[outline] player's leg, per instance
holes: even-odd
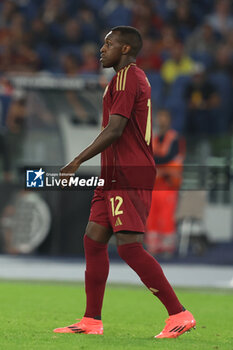
[[[109,260],[108,256],[107,245],[112,233],[109,227],[98,224],[94,222],[89,222],[84,236],[84,246],[86,261],[85,280],[86,302],[86,310],[84,316],[80,321],[69,326],[55,329],[54,332],[59,333],[74,333],[97,334],[103,334],[103,325],[101,319],[101,312],[105,288],[109,270]]]
[[[86,229],[86,232],[84,236],[84,246],[86,262],[85,279],[86,303],[86,310],[84,316],[93,318],[97,319],[101,319],[101,312],[105,287],[109,271],[109,260],[107,246],[108,248],[108,242],[111,237],[112,233],[111,229],[103,226],[94,222],[89,222]]]
[[[152,198],[150,210],[149,215],[147,219],[147,231],[145,234],[145,239],[144,239],[146,246],[148,252],[152,255],[154,255],[160,253],[160,236],[159,234],[161,217],[160,192],[162,191],[153,191],[152,194]]]
[[[101,319],[101,312],[105,288],[109,270],[109,261],[107,248],[108,242],[112,234],[111,226],[109,225],[107,212],[104,197],[101,191],[96,190],[92,202],[90,215],[88,225],[87,225],[84,237],[84,246],[86,262],[85,280],[86,302],[86,310],[84,316],[79,322],[67,327],[55,329],[54,331],[58,333],[74,333],[97,334],[103,334],[103,325]]]
[[[166,308],[170,316],[164,329],[156,338],[173,338],[178,336],[190,329],[194,327],[196,323],[191,313],[184,309],[171,286],[165,276],[159,263],[144,249],[142,244],[143,238],[143,234],[127,232],[116,232],[118,251],[120,256],[138,275],[142,281],[153,294],[159,298]]]
[[[161,267],[154,257],[153,257],[144,249],[142,244],[143,240],[143,234],[138,234],[126,233],[116,232],[118,250],[119,254],[124,261],[137,273],[142,281],[153,294],[158,297],[165,306],[169,314],[169,315],[173,315],[184,310],[171,286],[165,276],[163,272]]]

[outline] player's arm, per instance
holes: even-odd
[[[120,138],[122,134],[127,123],[128,119],[120,115],[111,115],[109,119],[109,123],[91,144],[85,149],[72,161],[65,166],[61,170],[61,174],[71,174],[75,173],[78,169],[81,164],[86,161],[92,158],[103,151],[111,145],[115,141]],[[63,176],[63,178],[69,179],[70,176]]]

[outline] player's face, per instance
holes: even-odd
[[[117,32],[113,32],[111,31],[106,35],[104,44],[100,50],[101,54],[101,56],[100,61],[101,61],[104,68],[106,68],[113,67],[118,65],[122,56],[122,49],[123,45],[121,42],[120,44],[119,35]]]

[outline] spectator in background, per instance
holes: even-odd
[[[68,19],[65,24],[64,27],[63,36],[64,37],[60,38],[60,46],[63,46],[64,50],[66,48],[70,48],[74,50],[83,43],[83,39],[81,27],[80,23],[75,19]]]
[[[128,25],[130,25],[131,21],[132,14],[131,7],[131,1],[119,0],[118,1],[114,0],[107,0],[109,1],[104,1],[104,3],[101,9],[100,14],[103,21],[104,19],[105,29],[107,28],[105,27],[113,27],[117,26],[121,24]],[[100,0],[98,0],[98,3],[100,3]]]
[[[12,134],[22,134],[25,130],[26,121],[27,117],[26,110],[26,99],[23,92],[21,91],[16,91],[11,104],[8,111],[6,122],[6,124],[9,130]]]
[[[196,20],[195,19],[191,13],[190,3],[182,1],[178,3],[176,7],[174,12],[171,15],[170,23],[175,27],[177,32],[178,36],[182,41],[186,39],[188,35],[190,35],[191,32],[194,28],[196,24]]]
[[[77,92],[70,90],[71,91],[66,91],[65,94],[67,101],[71,107],[73,111],[72,118],[72,122],[75,124],[79,123],[88,122],[88,114],[84,107],[83,106],[77,94]],[[70,53],[71,54],[66,54],[62,56],[62,62],[63,72],[69,77],[77,77],[80,71],[81,65],[76,56]]]
[[[91,42],[96,43],[96,44],[100,42],[99,34],[100,30],[99,25],[96,18],[94,13],[87,7],[83,7],[78,11],[77,16],[77,20],[80,24],[82,30],[82,34],[86,43]]]
[[[184,51],[183,44],[179,42],[177,42],[171,50],[171,58],[169,59],[162,65],[161,72],[162,77],[166,84],[172,84],[179,76],[184,75],[190,75],[193,69],[194,63],[194,61],[188,56],[184,54]]]
[[[83,62],[80,68],[79,72],[82,73],[97,73],[99,69],[99,61],[96,54],[98,51],[96,44],[92,43],[87,43],[83,45],[81,49],[82,60]]]
[[[10,38],[14,45],[18,45],[22,43],[25,40],[26,36],[26,18],[19,12],[17,12],[13,14],[9,29]]]
[[[12,19],[13,14],[17,11],[17,6],[15,2],[10,0],[9,0],[2,1],[2,2],[0,14],[0,28],[6,29],[10,24]]]
[[[233,78],[233,48],[226,44],[223,44],[219,46],[218,50],[217,50],[214,58],[214,62],[211,68],[211,72],[214,72],[223,73]]]
[[[9,182],[12,178],[10,163],[10,156],[6,142],[6,140],[5,135],[0,132],[0,158],[2,161],[2,166],[0,167],[3,171],[3,181]],[[1,166],[1,162],[0,164]]]
[[[169,58],[171,50],[175,46],[177,39],[175,28],[169,24],[165,24],[162,28],[160,33],[160,37],[156,42],[156,48],[157,52],[159,52],[162,57],[166,59]]]
[[[70,77],[74,77],[78,75],[80,68],[80,63],[77,56],[71,53],[66,53],[61,56],[61,65],[62,73],[63,73]]]
[[[20,43],[15,46],[13,42],[10,38],[6,38],[3,43],[4,48],[0,56],[0,71],[3,72],[34,72],[38,70],[39,64],[39,58],[36,52],[29,47],[25,42]]]
[[[35,47],[40,44],[50,44],[51,40],[50,41],[50,36],[49,29],[45,22],[39,17],[37,17],[31,21],[31,30],[30,30],[34,47]]]
[[[215,118],[221,117],[217,113],[217,109],[220,104],[220,97],[216,90],[215,86],[208,80],[206,74],[204,66],[200,64],[196,64],[194,68],[191,82],[187,86],[185,90],[185,98],[187,102],[187,122],[186,131],[190,134],[199,134],[199,135],[217,132],[216,128],[218,124],[215,124]]]
[[[6,118],[6,125],[7,129],[6,136],[6,141],[8,146],[9,156],[13,165],[17,164],[22,154],[23,146],[23,141],[25,136],[27,119],[26,102],[26,97],[23,91],[19,90],[15,90],[13,94],[12,93],[12,98],[11,103],[8,110]]]
[[[145,37],[144,39],[143,46],[142,50],[137,59],[137,65],[142,69],[147,72],[150,71],[159,71],[161,67],[162,63],[162,59],[158,53],[156,47],[156,42],[153,38],[149,37]]]
[[[63,24],[68,17],[68,15],[66,11],[66,1],[64,0],[46,0],[43,5],[42,16],[43,21],[47,24],[51,24],[55,23],[59,24]]]
[[[162,18],[157,15],[155,6],[151,1],[147,0],[137,0],[134,2],[134,6],[132,6],[132,10],[133,14],[132,19],[132,26],[136,27],[142,33],[143,37],[150,36],[158,36],[161,29],[162,29],[163,23],[164,23]]]
[[[171,256],[174,252],[176,247],[176,229],[175,214],[178,198],[178,193],[182,180],[182,166],[184,158],[184,151],[180,146],[181,144],[179,136],[175,130],[171,129],[171,115],[167,109],[157,111],[156,119],[156,123],[158,130],[157,134],[153,139],[153,150],[155,162],[157,166],[157,173],[155,185],[152,195],[152,200],[150,212],[147,223],[146,243],[148,251],[152,254],[165,253]]]
[[[215,9],[214,13],[210,14],[212,15],[207,16],[207,21],[215,31],[223,36],[227,34],[227,32],[233,28],[233,17],[231,11],[231,4],[230,0],[216,0]]]
[[[0,70],[4,72],[8,71],[19,72],[32,72],[38,70],[39,64],[39,58],[37,54],[30,46],[30,39],[29,35],[26,31],[26,20],[24,16],[16,11],[12,17],[9,29],[8,34],[2,41],[1,45],[2,49],[0,55]]]
[[[227,46],[231,49],[232,52],[233,50],[233,29],[232,29],[226,34],[226,38],[225,38]]]
[[[201,26],[196,29],[188,38],[185,45],[185,49],[188,54],[197,53],[212,55],[215,53],[218,46],[219,42],[217,39],[213,29],[210,24],[206,22]]]

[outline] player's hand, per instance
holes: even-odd
[[[75,176],[75,172],[77,171],[80,166],[80,163],[75,159],[69,163],[62,168],[60,170],[60,178],[61,180],[66,179],[68,184],[71,177]],[[64,188],[63,184],[62,187]]]

